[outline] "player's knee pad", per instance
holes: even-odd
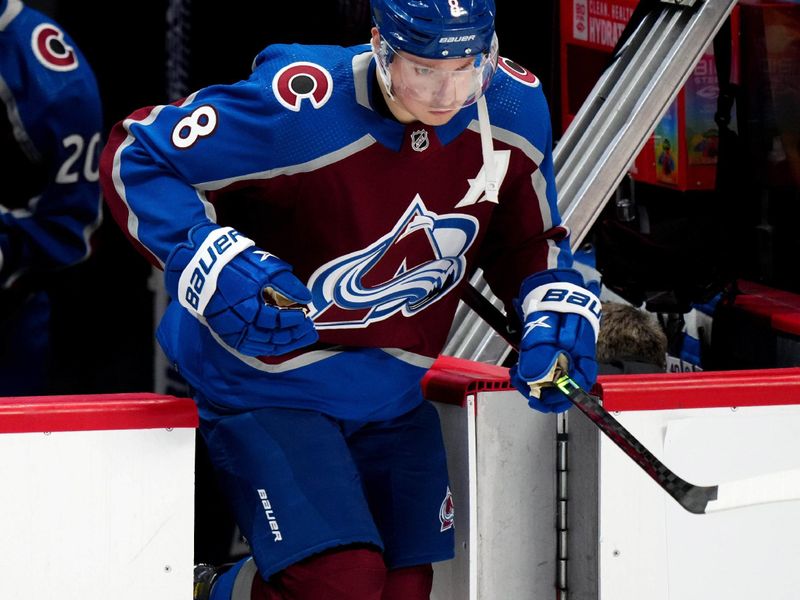
[[[403,568],[388,570],[383,594],[380,600],[429,600],[432,588],[433,570],[431,564],[426,564]]]
[[[343,547],[316,555],[288,567],[271,579],[267,584],[282,592],[284,597],[294,600],[318,600],[322,598],[329,600],[381,600],[386,577],[386,570],[381,553],[377,549],[370,547]],[[275,596],[265,595],[264,600]]]

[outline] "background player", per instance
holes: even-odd
[[[101,137],[102,117],[99,94],[94,76],[87,62],[67,33],[51,20],[17,0],[0,0],[0,94],[5,110],[0,118],[0,146],[3,158],[0,162],[0,178],[3,182],[3,191],[0,195],[0,395],[27,395],[46,392],[50,304],[46,290],[56,271],[84,260],[90,253],[90,237],[100,224],[101,208],[97,163]]]
[[[573,269],[567,230],[560,225],[552,169],[550,118],[539,82],[528,70],[498,56],[492,0],[435,0],[424,5],[407,0],[372,0],[372,44],[353,47],[273,45],[257,55],[250,79],[232,85],[207,87],[172,105],[142,108],[114,127],[101,161],[101,179],[113,215],[134,244],[155,265],[162,268],[172,301],[158,329],[158,341],[194,390],[210,455],[253,553],[214,581],[199,581],[195,596],[212,598],[419,599],[430,596],[433,563],[453,556],[453,521],[443,445],[436,410],[421,397],[420,380],[444,345],[463,284],[481,266],[494,292],[510,307],[516,306],[525,324],[520,360],[511,377],[536,410],[565,410],[570,403],[553,388],[532,397],[529,384],[546,380],[560,359],[579,383],[588,386],[595,378],[594,350],[600,305]]]

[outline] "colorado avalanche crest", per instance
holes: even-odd
[[[443,297],[458,285],[466,271],[466,253],[476,238],[479,222],[469,214],[438,214],[427,209],[421,197],[417,195],[391,231],[368,247],[335,259],[322,266],[311,276],[308,286],[312,293],[311,317],[318,329],[351,328],[363,328],[399,313],[407,317],[413,316]]]

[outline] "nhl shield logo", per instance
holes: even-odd
[[[411,145],[412,149],[418,152],[422,152],[429,147],[429,141],[428,134],[427,130],[423,129],[421,130],[417,130],[411,133]]]

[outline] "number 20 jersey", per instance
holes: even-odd
[[[252,75],[242,82],[205,88],[174,104],[140,109],[115,126],[100,163],[105,194],[113,215],[137,248],[159,268],[193,225],[209,221],[233,227],[290,264],[312,292],[310,314],[320,335],[319,344],[285,356],[252,358],[236,353],[177,302],[171,302],[159,327],[158,338],[167,355],[195,389],[201,409],[223,412],[273,406],[315,409],[340,418],[372,421],[404,413],[420,402],[420,380],[445,343],[463,286],[479,266],[495,292],[509,307],[523,279],[536,271],[572,265],[567,236],[557,213],[548,108],[537,78],[523,68],[503,58],[487,93],[497,174],[502,178],[498,202],[488,201],[476,107],[463,108],[446,125],[402,124],[378,111],[375,66],[369,47],[273,45],[257,55]]]
[[[0,194],[0,299],[8,287],[30,288],[27,283],[51,271],[75,264],[87,258],[91,250],[91,237],[99,226],[102,216],[97,164],[101,139],[102,117],[100,97],[95,77],[86,59],[69,35],[50,19],[16,0],[0,0],[0,106],[4,110],[0,119],[0,179],[3,185]]]

